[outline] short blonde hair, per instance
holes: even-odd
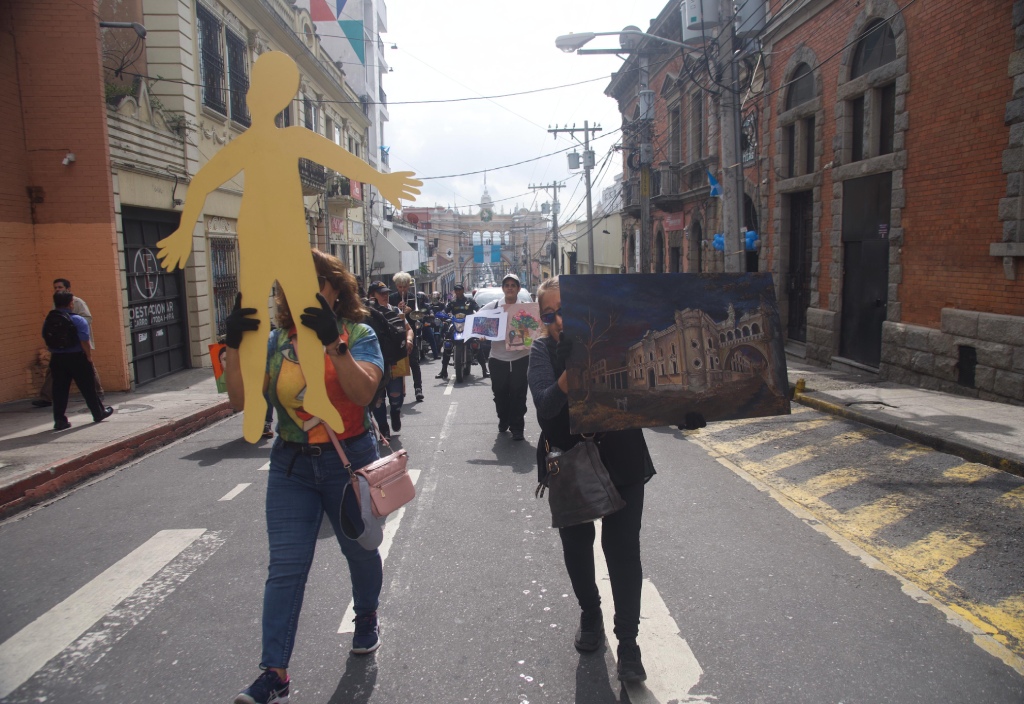
[[[543,307],[543,300],[544,294],[551,290],[559,290],[559,276],[557,275],[544,281],[538,286],[536,294],[537,301],[542,310]]]
[[[397,272],[393,277],[393,283],[399,286],[410,286],[413,282],[413,277],[409,273],[405,272]]]

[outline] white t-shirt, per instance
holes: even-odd
[[[500,360],[510,362],[529,356],[530,353],[529,349],[518,350],[514,351],[508,351],[505,341],[497,341],[491,340],[491,346],[490,357]],[[492,301],[484,306],[480,310],[493,309],[497,309],[500,304],[504,309],[504,297]]]

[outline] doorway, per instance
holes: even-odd
[[[881,357],[882,327],[887,315],[888,290],[889,233],[892,181],[891,171],[881,174],[848,180],[843,183],[842,241],[844,257],[840,341],[839,350],[840,356],[874,368],[879,366]]]
[[[169,274],[160,266],[156,256],[157,248],[156,243],[176,230],[180,219],[180,213],[127,207],[122,211],[131,342],[135,384],[141,385],[190,367],[187,328],[187,303],[182,269]]]
[[[788,265],[786,281],[788,306],[788,316],[787,327],[788,339],[806,343],[807,321],[807,312],[810,302],[810,287],[812,255],[813,195],[811,191],[789,194],[789,242]]]

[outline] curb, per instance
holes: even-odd
[[[803,393],[794,392],[791,400],[816,410],[873,427],[945,453],[956,455],[968,461],[986,465],[1005,472],[1024,477],[1024,461],[1008,458],[959,442],[921,432],[890,421],[873,417],[834,403],[811,397]]]
[[[180,419],[166,422],[98,449],[63,459],[45,468],[8,486],[0,487],[0,519],[6,518],[28,507],[45,500],[93,476],[109,470],[195,432],[234,413],[227,400],[193,413]]]

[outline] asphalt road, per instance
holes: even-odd
[[[843,505],[790,504],[775,479],[806,489],[809,479],[778,458],[811,447],[812,434],[799,424],[828,417],[802,414],[747,424],[714,426],[691,438],[667,427],[646,432],[658,473],[647,486],[643,541],[645,580],[641,644],[650,678],[645,686],[624,691],[614,679],[614,647],[582,656],[571,645],[578,614],[544,502],[534,499],[536,419],[528,414],[527,443],[498,435],[488,384],[475,375],[458,387],[432,380],[438,363],[426,364],[427,399],[407,406],[399,444],[410,451],[419,496],[388,523],[381,616],[383,646],[374,656],[351,657],[348,571],[332,536],[323,531],[311,573],[291,667],[293,703],[433,702],[713,702],[744,703],[1024,702],[1024,679],[972,625],[891,573],[896,566],[860,544],[837,537],[829,510],[849,513],[856,500],[848,481]],[[262,590],[267,558],[262,506],[269,445],[251,446],[241,440],[241,417],[234,417],[0,525],[0,702],[227,702],[258,674]],[[1012,567],[1005,565],[957,579],[1003,600],[1014,599]],[[892,437],[872,432],[858,438],[856,458],[892,456]],[[803,470],[841,454],[848,427],[813,441],[833,452],[802,457]],[[776,437],[757,444],[755,434],[790,430],[784,442]],[[876,529],[870,533],[900,544],[897,535]],[[998,547],[1019,557],[1019,547],[1004,540]]]

